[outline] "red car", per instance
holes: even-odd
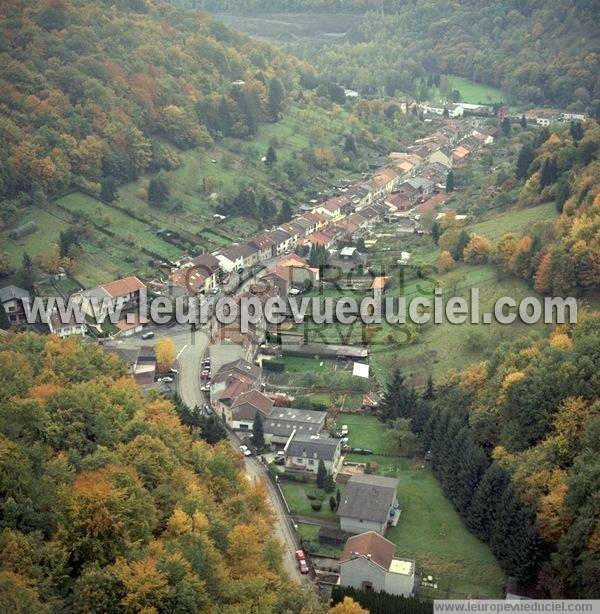
[[[301,560],[300,559],[299,564],[300,573],[304,574],[308,574],[309,572],[309,568],[305,560]]]

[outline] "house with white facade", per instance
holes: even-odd
[[[320,435],[312,436],[298,435],[295,429],[284,447],[286,469],[293,471],[300,471],[317,475],[319,461],[323,461],[326,471],[335,476],[340,469],[342,460],[341,451],[341,439],[321,436]]]
[[[61,338],[65,338],[74,335],[81,336],[85,336],[87,328],[85,323],[78,323],[73,312],[71,313],[69,319],[62,319],[57,311],[54,311],[48,320],[48,325],[50,332],[57,335]]]
[[[354,588],[360,590],[372,590],[378,592],[384,592],[394,595],[408,597],[413,594],[415,582],[415,560],[394,558],[396,546],[392,542],[375,532],[370,531],[348,538],[340,560],[340,585]]]
[[[400,510],[396,495],[398,480],[394,478],[365,474],[352,475],[348,482],[336,513],[340,518],[340,527],[343,531],[356,534],[368,531],[374,531],[382,535],[386,532],[389,523],[393,521]]]

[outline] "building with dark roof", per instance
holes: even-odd
[[[389,523],[399,511],[399,507],[396,495],[398,484],[397,479],[380,476],[364,474],[352,475],[348,482],[340,503],[337,513],[340,518],[340,526],[342,530],[351,533],[362,533],[366,531],[375,531],[383,536]]]
[[[276,407],[265,421],[263,426],[265,438],[265,442],[274,446],[284,446],[288,441],[294,431],[298,437],[302,437],[318,436],[323,431],[326,415],[324,412],[292,408]]]
[[[284,449],[285,453],[285,463],[286,469],[293,471],[301,471],[309,473],[316,474],[318,470],[319,461],[322,460],[327,471],[335,476],[338,472],[340,468],[342,459],[341,454],[341,439],[337,438],[317,436],[298,436],[294,430]]]

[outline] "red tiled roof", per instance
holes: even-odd
[[[271,412],[274,404],[273,400],[268,397],[261,392],[255,389],[253,389],[246,392],[244,392],[238,395],[233,402],[232,407],[236,407],[242,404],[247,403],[259,410],[264,414],[267,415]]]
[[[417,206],[417,211],[423,212],[437,205],[445,203],[449,198],[448,194],[439,193],[432,196],[424,202]]]
[[[113,298],[115,298],[135,292],[145,288],[145,286],[135,275],[118,280],[116,280],[100,286],[103,289]]]
[[[331,237],[327,235],[322,232],[315,232],[306,237],[306,240],[310,243],[325,246],[331,242]]]
[[[183,267],[175,271],[169,275],[169,280],[188,291],[189,293],[194,294],[200,291],[209,275],[208,273],[201,269],[191,266],[193,267]]]
[[[372,531],[350,537],[346,542],[341,559],[341,563],[360,556],[370,557],[372,561],[388,571],[394,556],[396,546],[390,541],[373,531]]]

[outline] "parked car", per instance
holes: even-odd
[[[167,376],[163,377],[162,377],[157,380],[159,382],[167,383],[171,383],[175,380],[171,377]]]
[[[169,369],[169,371],[171,374],[177,374],[179,373],[178,369],[174,368]]]
[[[239,446],[239,448],[244,455],[245,456],[251,456],[252,453],[246,445],[243,444]]]
[[[215,295],[219,294],[220,290],[219,288],[213,288],[211,292],[211,294]]]
[[[308,574],[310,570],[309,569],[308,565],[305,560],[300,560],[299,563],[299,569],[301,574]]]
[[[296,558],[298,561],[305,560],[306,560],[306,556],[303,550],[296,550],[295,553]]]
[[[349,432],[349,430],[348,425],[344,424],[341,428],[341,432],[342,436],[347,436]]]
[[[141,337],[144,340],[150,339],[154,337],[155,335],[156,334],[152,331],[148,331],[148,332],[143,333]]]
[[[201,387],[201,391],[204,392],[210,392],[210,385],[205,385]]]

